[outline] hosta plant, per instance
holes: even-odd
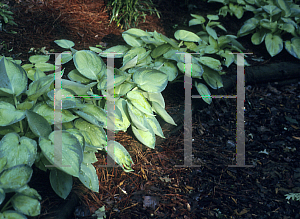
[[[66,198],[72,189],[73,177],[77,177],[89,189],[98,192],[99,186],[96,171],[92,164],[98,160],[94,154],[100,150],[106,151],[126,172],[133,171],[132,166],[133,162],[128,152],[120,143],[113,141],[107,141],[107,135],[105,130],[109,129],[114,132],[125,131],[130,127],[137,139],[150,148],[155,148],[155,135],[164,137],[163,133],[155,115],[159,115],[168,122],[176,125],[171,117],[165,110],[165,104],[161,93],[167,85],[168,78],[166,74],[154,69],[143,68],[131,74],[119,69],[114,69],[114,81],[107,81],[107,74],[112,74],[100,56],[91,50],[77,50],[73,48],[74,43],[67,40],[56,40],[57,44],[69,52],[61,55],[60,60],[62,64],[72,61],[75,68],[66,75],[70,79],[65,79],[65,68],[61,72],[61,89],[54,90],[55,73],[50,73],[55,70],[55,65],[49,63],[49,55],[34,55],[29,58],[30,64],[21,65],[20,61],[0,56],[0,198],[0,204],[4,205],[1,212],[1,216],[19,218],[25,218],[25,215],[34,216],[40,213],[40,197],[36,190],[29,188],[27,184],[31,179],[33,165],[45,171],[49,170],[52,189],[62,198]],[[61,117],[62,131],[54,129],[55,120],[54,115],[55,98],[58,94],[62,94]],[[6,203],[4,204],[5,194],[11,192],[17,193]],[[107,84],[114,86],[114,97],[108,95]],[[55,143],[59,137],[61,141],[61,153],[58,153]],[[114,104],[116,108],[112,112],[107,110],[108,101]],[[56,161],[58,154],[61,159]],[[114,125],[109,127],[109,123]]]
[[[218,22],[218,16],[208,15],[209,21],[202,31],[196,34],[192,32],[184,30],[177,30],[174,35],[175,39],[169,38],[157,32],[148,32],[134,28],[129,29],[122,34],[124,40],[126,41],[127,45],[118,45],[110,48],[101,53],[103,51],[96,48],[90,48],[96,52],[99,52],[100,56],[106,57],[106,53],[116,52],[115,58],[123,58],[123,66],[119,69],[133,75],[133,81],[136,82],[141,79],[134,76],[139,72],[145,70],[150,73],[149,76],[155,78],[155,72],[163,73],[167,75],[167,80],[172,82],[184,75],[185,69],[185,54],[192,53],[192,76],[196,89],[203,98],[204,101],[210,104],[212,100],[210,91],[205,84],[201,83],[200,79],[202,79],[213,89],[217,89],[223,86],[222,80],[220,75],[225,74],[222,70],[222,64],[228,67],[237,59],[231,52],[236,51],[241,52],[244,48],[235,40],[236,36],[228,35],[219,37],[213,27],[217,26],[226,31],[224,27]],[[203,17],[196,15],[192,15],[194,19],[190,21],[190,26],[199,24],[204,25],[205,21]],[[180,76],[178,72],[182,73]]]
[[[249,11],[254,13],[253,17],[247,20],[238,32],[237,36],[240,37],[250,34],[252,34],[251,40],[254,45],[259,45],[264,42],[268,52],[272,57],[281,52],[285,43],[285,48],[290,54],[299,59],[300,59],[300,29],[299,25],[300,21],[300,6],[291,0],[240,0],[209,0],[209,2],[221,2],[226,5],[219,10],[220,15],[226,16],[228,12],[235,15],[238,19],[242,17],[245,11]],[[287,39],[284,43],[285,38]]]

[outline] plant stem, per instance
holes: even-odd
[[[7,208],[8,210],[7,206],[10,204],[11,200],[10,198],[5,205],[3,207],[0,212],[3,213]]]
[[[22,134],[23,132],[23,128],[22,121],[23,120],[19,121],[21,132]],[[15,106],[16,108],[18,104],[17,101],[16,96],[14,94],[14,100]]]

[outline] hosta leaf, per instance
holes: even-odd
[[[47,104],[43,103],[40,103],[36,105],[33,110],[34,112],[42,116],[47,120],[50,125],[54,124],[54,112],[53,108],[49,107]],[[71,112],[65,109],[62,109],[61,112],[61,119],[62,123],[73,121],[75,119],[79,117],[74,115]]]
[[[3,216],[3,218],[7,218],[11,219],[9,218],[18,219],[27,219],[27,217],[26,216],[22,214],[17,212],[18,211],[9,210],[7,210],[3,212],[3,213],[4,214],[0,213],[0,216]]]
[[[44,63],[48,61],[49,61],[50,57],[49,55],[34,55],[30,57],[29,56],[29,60],[30,62],[35,64],[36,63]]]
[[[3,189],[10,189],[14,190],[18,189],[22,187],[30,181],[32,174],[33,171],[32,170],[28,165],[22,164],[20,165],[14,166],[5,170],[1,172],[0,177],[0,187]]]
[[[0,190],[0,204],[2,204],[5,199],[5,193],[3,189],[1,187]],[[2,171],[2,170],[1,169],[1,171]]]
[[[144,43],[141,39],[138,39],[138,38],[131,35],[125,33],[125,35],[123,32],[122,36],[126,43],[131,46],[134,47],[142,47]]]
[[[103,75],[106,67],[102,59],[93,52],[89,50],[80,50],[82,51],[77,51],[73,57],[74,64],[77,70],[84,76],[89,79],[94,80],[100,79]]]
[[[197,84],[199,83],[195,82],[195,85],[198,92],[202,97],[202,98],[206,103],[210,104],[212,101],[211,94],[209,90],[206,85],[205,85],[201,83]]]
[[[0,91],[1,91],[18,96],[26,90],[28,81],[25,70],[19,65],[15,64],[15,63],[8,60],[4,57],[0,60]]]
[[[128,92],[133,88],[135,87],[135,84],[133,83],[127,82],[125,82],[121,84],[117,86],[116,86],[114,91],[115,93],[116,94],[120,96],[122,96],[126,94]]]
[[[128,113],[127,106],[127,102],[122,98],[120,98],[120,99],[116,101],[116,105],[119,109],[122,115],[122,123],[119,123],[123,126],[118,128],[121,130],[126,131],[129,126],[130,126],[130,122],[129,119],[130,117]]]
[[[55,92],[54,90],[49,91],[47,94],[51,101],[55,101],[55,95],[56,97],[60,95],[62,97],[57,98],[59,99],[61,98],[61,102],[62,104],[61,109],[67,109],[78,108],[82,107],[82,103],[81,99],[77,98],[76,97],[73,91],[64,89],[59,89],[59,90]]]
[[[201,57],[197,60],[202,64],[208,66],[208,67],[217,71],[221,71],[222,69],[221,62],[219,60],[209,57]]]
[[[112,157],[115,162],[122,167],[125,172],[128,172],[133,171],[132,167],[130,167],[134,164],[130,155],[126,149],[119,143],[114,141],[108,141],[107,154],[111,157]]]
[[[156,102],[152,102],[152,106],[156,113],[165,121],[170,124],[177,126],[173,119],[166,111],[161,105]]]
[[[217,36],[217,35],[216,31],[207,25],[206,28],[207,33],[212,37],[215,39],[219,38]]]
[[[133,80],[138,86],[140,88],[145,91],[156,93],[161,92],[166,88],[168,81],[168,75],[158,70],[145,68],[139,68],[133,75]]]
[[[19,194],[17,194],[12,197],[11,201],[14,208],[16,210],[19,212],[31,217],[39,215],[41,211],[41,207],[40,202],[36,199],[25,195]],[[8,218],[10,217],[5,217]]]
[[[189,26],[197,25],[205,23],[205,19],[202,17],[204,19],[191,19],[189,22]]]
[[[54,80],[54,75],[52,74],[50,75],[45,76],[47,77],[43,77],[30,83],[29,88],[26,93],[28,95],[28,99],[31,100],[36,100],[47,91],[53,82]]]
[[[219,20],[219,16],[217,15],[207,15],[207,18],[210,20]]]
[[[51,126],[49,124],[46,119],[42,116],[30,110],[26,110],[26,117],[30,128],[33,133],[37,136],[42,137],[47,139],[52,130]]]
[[[200,42],[201,40],[201,38],[194,33],[189,31],[183,30],[177,30],[174,35],[177,40],[180,40],[192,42]]]
[[[216,89],[223,87],[222,79],[218,72],[209,68],[205,67],[203,67],[204,69],[203,78],[205,81],[211,88]]]
[[[266,32],[262,30],[261,30],[259,31],[258,31],[252,35],[251,40],[254,45],[258,45],[262,43],[265,38],[266,34]]]
[[[58,169],[52,169],[50,172],[50,183],[52,188],[58,196],[64,199],[66,199],[70,192],[71,192],[73,184],[73,181],[72,176]]]
[[[235,16],[239,19],[243,16],[244,10],[242,6],[232,4],[231,2],[229,5],[229,9],[233,12]]]
[[[164,62],[163,66],[159,69],[162,72],[168,75],[168,81],[173,81],[178,75],[178,70],[176,66],[171,62]]]
[[[103,150],[107,142],[106,139],[106,134],[103,128],[101,127],[96,126],[82,119],[77,119],[76,121],[75,119],[74,125],[81,133],[83,136],[85,140],[86,146],[88,146],[96,149]]]
[[[146,99],[139,90],[135,90],[127,93],[127,97],[130,101],[130,103],[142,112],[149,115],[153,115],[153,113],[150,105]]]
[[[61,80],[62,88],[66,89],[70,89],[71,90],[78,95],[83,95],[83,96],[87,95],[87,93],[91,88],[97,84],[97,82],[93,82],[89,84],[85,85],[68,80],[64,79]]]
[[[126,54],[130,47],[128,46],[120,45],[116,45],[118,46],[114,46],[108,49],[107,49],[101,53],[100,54],[101,57],[106,57],[109,55],[107,54],[114,53],[119,53],[114,55],[115,58],[120,58],[124,56]]]
[[[149,101],[153,102],[153,101],[158,103],[161,107],[165,108],[165,102],[163,97],[161,93],[157,93],[143,92],[143,94]]]
[[[283,42],[280,36],[278,35],[274,35],[270,33],[268,33],[265,38],[265,44],[268,52],[272,57],[276,55],[282,51],[283,47]]]
[[[288,52],[296,58],[300,59],[300,37],[295,37],[290,41],[286,41],[285,43],[285,47]]]
[[[263,9],[272,16],[277,14],[281,12],[281,8],[280,10],[277,6],[273,5],[267,5],[260,7]]]
[[[148,131],[147,125],[145,123],[144,116],[145,114],[143,113],[131,104],[128,101],[127,104],[127,109],[131,120],[131,124],[138,128],[139,129],[144,131]]]
[[[40,70],[45,72],[50,71],[55,71],[55,65],[48,63],[36,63],[35,66],[37,68]]]
[[[128,31],[123,32],[123,34],[128,34],[133,36],[136,37],[150,36],[152,35],[147,32],[137,28],[132,28],[130,29],[126,30]]]
[[[160,125],[156,118],[152,116],[145,115],[146,121],[147,119],[148,124],[152,129],[154,133],[155,134],[161,137],[161,138],[165,138],[164,136]]]
[[[0,126],[7,126],[17,122],[20,121],[25,118],[25,112],[20,110],[16,110],[14,106],[12,104],[2,101],[0,101]]]
[[[125,71],[126,69],[131,68],[135,66],[136,66],[138,58],[138,55],[136,56],[132,59],[124,64],[123,65],[120,69],[121,71]]]
[[[69,51],[63,51],[65,52],[61,53],[61,64],[64,64],[70,61],[70,59],[71,61],[73,57],[71,52]]]
[[[81,74],[79,72],[77,69],[73,69],[75,70],[70,71],[68,75],[68,78],[73,81],[83,83],[81,84],[86,84],[91,82],[92,81]]]
[[[99,192],[99,183],[97,174],[95,168],[92,164],[88,163],[82,163],[81,165],[81,169],[79,175],[79,179],[86,187],[95,192]]]
[[[157,47],[154,50],[153,49],[151,54],[152,58],[157,58],[162,55],[169,51],[171,49],[171,45],[167,44],[162,44],[164,45],[161,45]]]
[[[220,52],[220,56],[225,58],[225,66],[228,67],[234,62],[234,54],[231,54],[233,53],[229,50],[224,50],[226,51]]]
[[[257,27],[257,26],[259,22],[259,20],[255,18],[251,18],[247,20],[238,32],[237,36],[240,37],[244,36],[248,34]]]
[[[106,126],[107,120],[106,115],[107,117],[105,110],[93,104],[85,104],[81,109],[80,107],[80,111],[75,111],[75,113],[76,113],[83,118],[95,125],[100,126],[98,127]]]
[[[27,183],[26,185],[18,189],[16,192],[20,194],[24,195],[40,200],[42,200],[42,198],[39,194],[35,189],[29,187]]]
[[[260,20],[260,25],[265,28],[271,30],[273,32],[275,32],[277,29],[277,21],[273,22],[271,22],[267,19],[264,19]]]
[[[13,133],[9,133],[2,138],[0,142],[0,157],[6,157],[7,161],[6,169],[20,164],[26,164],[31,167],[35,160],[37,152],[37,145],[36,141],[33,140],[24,136],[20,138],[19,134]]]
[[[142,36],[141,39],[147,44],[152,44],[156,46],[160,46],[160,45],[164,44],[164,42],[158,41],[154,38],[149,36]]]
[[[192,63],[191,68],[191,74],[192,78],[198,78],[200,79],[203,73],[203,69],[201,65],[196,63]],[[185,70],[186,64],[181,62],[178,62],[177,65],[179,69],[182,73],[185,73]]]
[[[55,40],[54,42],[59,46],[66,49],[73,47],[75,45],[72,41],[63,39],[61,40]]]
[[[284,0],[276,0],[277,5],[285,12],[284,17],[289,17],[291,14],[291,9],[288,3]]]
[[[141,130],[138,129],[133,126],[132,125],[132,130],[135,136],[140,142],[149,147],[152,149],[156,148],[155,147],[155,141],[156,141],[154,132],[153,131],[150,127],[150,129],[149,131],[145,131]]]
[[[83,151],[81,146],[77,138],[68,132],[62,129],[61,141],[62,139],[62,145],[54,145],[55,132],[58,131],[53,131],[49,136],[50,141],[41,137],[39,141],[39,145],[44,155],[51,164],[55,164],[57,168],[72,176],[79,177],[80,164],[82,163],[83,157]],[[61,153],[61,160],[56,161],[62,163],[55,163],[57,158],[56,156]],[[62,151],[56,151],[60,149]]]

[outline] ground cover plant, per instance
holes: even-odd
[[[83,185],[78,177],[73,177],[73,189],[67,199],[74,197],[75,190],[81,202],[74,213],[74,218],[91,214],[79,212],[81,208],[89,206],[91,212],[105,205],[107,218],[123,218],[129,215],[139,218],[162,217],[192,218],[197,217],[256,217],[263,216],[277,218],[279,214],[297,219],[297,199],[299,172],[297,157],[297,120],[298,90],[297,85],[292,85],[282,88],[273,83],[267,88],[246,86],[245,120],[247,155],[247,163],[254,163],[255,169],[245,169],[236,171],[232,168],[226,168],[227,164],[234,163],[234,148],[235,126],[235,105],[228,101],[213,101],[207,109],[193,111],[193,163],[202,165],[201,168],[178,168],[173,167],[182,161],[182,132],[172,136],[163,144],[158,146],[153,150],[140,147],[137,141],[130,141],[128,135],[121,130],[116,135],[116,140],[127,148],[135,164],[131,173],[124,173],[123,168],[129,170],[130,166],[126,165],[113,169],[97,166],[101,164],[105,165],[105,153],[96,153],[97,163],[92,163],[99,178],[99,193],[89,189]],[[88,23],[96,23],[101,26],[96,17],[86,13],[84,4],[75,5],[77,1],[73,0],[70,9],[77,15],[76,6],[83,9],[77,20],[71,17],[67,19],[60,5],[58,14],[49,18],[43,9],[29,8],[30,12],[24,18],[23,13],[16,13],[16,23],[24,29],[13,27],[20,35],[12,39],[5,35],[8,50],[15,58],[21,53],[22,62],[6,58],[23,66],[30,81],[36,81],[34,76],[45,77],[38,69],[44,69],[47,77],[47,67],[53,71],[53,57],[46,61],[45,55],[28,58],[26,53],[32,46],[39,48],[48,44],[51,35],[43,36],[43,32],[51,32],[52,24],[56,29],[63,21],[70,20],[69,27],[58,28],[57,34],[62,28],[68,30],[69,34],[58,35],[55,39],[71,39],[77,45],[70,47],[73,42],[63,41],[64,47],[55,51],[80,52],[77,58],[81,59],[92,51],[104,60],[108,57],[98,48],[89,46],[98,44],[105,45],[108,41],[109,48],[119,44],[121,37],[112,42],[106,39],[99,43],[94,33],[103,35],[111,32],[112,27],[95,29],[91,32],[81,26],[84,16],[88,15],[91,19]],[[193,22],[201,22],[194,28],[203,28],[200,33],[189,28],[189,32],[193,32],[206,42],[190,42],[174,37],[174,30],[167,29],[169,34],[164,34],[186,52],[192,52],[193,45],[207,44],[198,53],[203,52],[203,56],[219,60],[223,68],[218,74],[223,74],[224,69],[234,75],[235,65],[226,66],[226,57],[220,55],[227,49],[236,51],[232,41],[227,44],[218,44],[222,39],[231,38],[235,39],[235,36],[220,36],[224,33],[218,22],[223,19],[213,20],[214,16],[207,16],[207,7],[198,7],[202,11],[192,13]],[[24,192],[17,188],[14,193],[5,188],[5,199],[0,207],[6,215],[29,209],[22,206],[23,200],[39,207],[36,202],[40,202],[42,215],[37,217],[50,216],[51,209],[62,209],[63,199],[52,193],[51,184],[47,188],[49,169],[47,173],[31,177]],[[62,79],[86,86],[92,83],[97,83],[84,95],[79,95],[66,88],[65,94],[74,97],[65,99],[63,105],[71,106],[74,101],[78,107],[83,103],[100,107],[106,112],[106,99],[100,99],[99,95],[105,94],[106,80],[88,79],[77,70],[73,58],[63,65]],[[164,68],[154,65],[157,59],[173,63],[177,69],[178,75],[174,80],[168,82],[173,89],[162,91],[167,111],[176,115],[176,106],[183,102],[178,100],[181,81],[176,87],[173,82],[180,81],[183,73],[177,65],[178,61],[163,57],[153,58],[152,53],[158,46],[145,45],[141,46],[148,52],[154,66],[120,66],[126,70],[113,69],[116,79],[120,79],[119,71],[132,76],[121,83],[133,82],[134,68]],[[76,119],[63,125],[65,130],[73,122],[73,129],[78,129],[79,125],[74,128],[74,121],[91,117],[79,108],[63,109],[70,112]],[[31,163],[27,162],[24,168],[14,167],[15,173],[11,169],[3,171],[1,187],[6,187],[4,172],[14,174],[21,170],[28,172]],[[140,27],[150,33],[159,32],[160,28],[153,28],[153,20],[147,16],[147,22]],[[37,166],[43,167],[48,158],[37,156],[35,164],[31,166],[33,173],[39,172]],[[190,16],[182,16],[181,9],[174,13],[170,13],[175,19],[166,26],[172,27],[178,18],[186,18],[185,24],[189,23]],[[53,111],[54,95],[46,93],[36,102],[43,100]],[[203,78],[204,72],[200,78],[193,78],[193,82],[201,83],[211,90],[212,88]],[[43,153],[35,134],[27,138],[36,140],[38,152]],[[26,102],[27,94],[22,94],[16,99],[21,103]],[[117,59],[121,59],[135,47],[127,44],[125,55]],[[24,143],[24,137],[17,148],[27,145],[28,151],[34,148]],[[249,53],[253,47],[240,38]],[[115,97],[130,102],[130,96],[125,95]],[[33,25],[27,26],[21,22],[31,18]],[[18,121],[14,131],[22,138]],[[9,135],[3,145],[12,142],[13,137]],[[60,172],[54,168],[50,174],[61,176]],[[51,120],[50,124],[53,131],[53,115],[44,117]],[[277,92],[274,86],[283,93],[274,97],[273,92]],[[21,48],[28,39],[30,35],[31,44]],[[177,10],[171,7],[160,7],[166,11]],[[213,33],[208,26],[215,30],[218,39],[213,38]],[[143,90],[142,94],[151,106],[151,102]],[[62,60],[70,59],[70,54],[64,54]],[[41,30],[36,21],[44,21]],[[84,36],[70,31],[76,29],[80,33],[84,33]],[[136,57],[127,56],[127,63]],[[231,34],[235,33],[230,27],[225,25]],[[34,188],[42,197],[34,193],[30,188]],[[29,123],[25,117],[22,123]],[[73,99],[81,99],[80,104]],[[42,185],[44,176],[47,182]],[[91,152],[89,154],[92,158],[95,153]],[[171,5],[167,1],[162,4]],[[104,123],[102,129],[107,130]],[[15,194],[15,198],[7,202]],[[16,212],[8,212],[12,208]],[[100,122],[92,121],[101,126]],[[132,132],[130,125],[127,130]],[[46,29],[48,23],[51,29]],[[135,145],[134,151],[130,145]],[[207,66],[200,63],[202,68]],[[104,23],[110,19],[103,19]],[[48,145],[49,141],[42,141]],[[208,29],[212,35],[207,34]],[[45,111],[41,106],[40,111]],[[30,34],[32,28],[34,34]],[[51,183],[56,184],[54,179]],[[9,102],[14,105],[14,101]]]

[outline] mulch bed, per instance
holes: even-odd
[[[153,150],[141,147],[137,141],[127,133],[119,132],[116,136],[116,140],[126,147],[134,160],[134,172],[124,173],[121,168],[99,167],[107,162],[105,153],[96,154],[99,160],[95,165],[99,179],[100,193],[93,193],[80,184],[79,180],[74,179],[73,193],[79,197],[80,203],[70,218],[96,218],[91,216],[97,209],[105,205],[107,218],[272,218],[299,218],[299,202],[285,199],[285,194],[292,192],[300,192],[300,167],[299,163],[300,119],[299,113],[300,99],[300,82],[285,84],[280,82],[260,85],[247,85],[245,107],[246,164],[254,166],[249,168],[227,167],[235,163],[236,113],[236,101],[232,99],[216,99],[206,108],[196,108],[193,112],[193,163],[202,167],[175,167],[183,164],[184,137],[182,128],[175,134],[171,136]],[[17,35],[1,33],[1,43],[4,39],[9,49],[14,48],[9,54],[26,62],[31,54],[26,53],[31,47],[40,48],[44,46],[55,49],[54,39],[68,39],[74,41],[76,50],[99,44],[109,47],[121,43],[121,31],[112,23],[109,27],[109,17],[105,9],[104,1],[48,1],[40,3],[27,0],[17,4],[9,1],[15,14],[15,20],[18,26],[10,29],[17,31]],[[148,16],[145,23],[141,22],[138,27],[145,30],[161,32],[172,38],[175,31],[174,25],[185,23],[190,12],[186,7],[178,7],[180,1],[161,1],[159,7],[162,14],[161,20],[153,16]],[[29,184],[42,195],[42,213],[38,218],[51,218],[51,214],[62,206],[63,201],[51,190],[48,175],[35,170],[35,174]],[[163,93],[168,111],[184,105],[184,91],[183,84],[169,84]],[[295,60],[284,52],[278,56],[271,59],[262,49],[247,43],[247,52],[255,52],[257,57],[263,56],[267,62],[276,62],[284,60]],[[208,3],[200,2],[204,14],[214,11]],[[227,95],[233,95],[237,92],[232,90]],[[195,98],[194,103],[202,100]],[[165,133],[171,130],[164,130]]]

